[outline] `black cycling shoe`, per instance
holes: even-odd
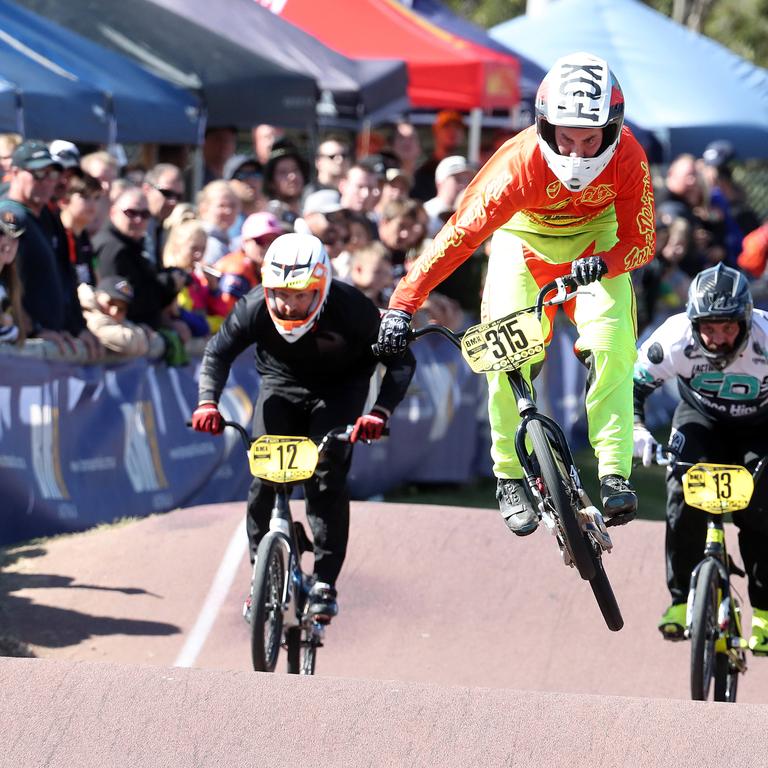
[[[315,582],[310,591],[307,600],[307,613],[311,615],[317,623],[329,623],[333,617],[338,614],[337,590],[329,584],[324,582]]]
[[[496,496],[502,516],[508,528],[518,536],[525,536],[534,532],[538,526],[538,517],[527,495],[524,481],[515,479],[498,478],[497,483],[497,491]]]
[[[606,524],[614,526],[626,524],[635,518],[637,510],[637,495],[627,480],[618,475],[608,475],[600,479],[601,484],[600,493],[606,519]]]

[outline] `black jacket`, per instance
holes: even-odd
[[[263,287],[259,285],[238,301],[218,332],[208,341],[201,365],[199,379],[199,400],[218,401],[227,379],[232,361],[253,343],[256,369],[272,385],[290,387],[317,396],[327,391],[339,392],[339,388],[366,390],[378,362],[371,350],[371,345],[376,341],[380,319],[378,309],[357,289],[334,279],[324,307],[313,329],[295,342],[289,344],[277,331],[267,309]],[[404,396],[417,365],[410,350],[399,357],[384,361],[387,370],[382,382],[376,404],[391,413]]]
[[[144,239],[138,240],[126,236],[111,225],[95,235],[93,239],[93,246],[99,275],[103,277],[116,275],[124,277],[130,282],[134,292],[134,297],[129,307],[127,315],[128,319],[136,323],[143,323],[157,329],[161,323],[161,312],[176,296],[177,290],[171,273],[167,271],[159,271],[143,254]]]

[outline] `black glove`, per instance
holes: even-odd
[[[590,256],[581,258],[572,261],[572,267],[571,274],[575,281],[580,286],[584,286],[601,279],[603,275],[607,273],[607,266],[604,261],[600,256]]]
[[[374,353],[379,356],[395,356],[402,353],[408,346],[408,335],[410,330],[411,314],[405,311],[397,309],[389,309],[384,314],[381,320],[377,344],[374,345]]]

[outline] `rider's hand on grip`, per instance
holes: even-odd
[[[572,266],[571,275],[578,285],[584,286],[599,280],[607,273],[607,266],[602,258],[598,256],[590,256],[581,258],[572,261]]]
[[[367,414],[360,416],[356,421],[353,429],[350,435],[349,442],[354,443],[359,440],[372,441],[380,439],[384,433],[387,422],[387,415],[375,408]]]
[[[374,346],[374,353],[379,356],[395,356],[404,352],[408,344],[408,337],[410,330],[411,314],[403,310],[395,309],[389,309],[384,314],[381,320],[377,342]]]
[[[195,410],[192,415],[192,426],[196,431],[207,432],[214,434],[219,434],[224,430],[223,418],[216,403],[201,403]]]
[[[653,436],[642,423],[635,423],[633,429],[633,457],[642,459],[643,466],[648,467],[653,463],[653,455],[657,444]]]

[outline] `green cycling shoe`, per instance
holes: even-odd
[[[658,625],[659,630],[666,641],[679,641],[684,639],[687,607],[686,603],[671,604],[662,617]]]
[[[752,625],[752,633],[747,644],[754,655],[764,656],[768,656],[768,610],[765,610],[753,608]]]

